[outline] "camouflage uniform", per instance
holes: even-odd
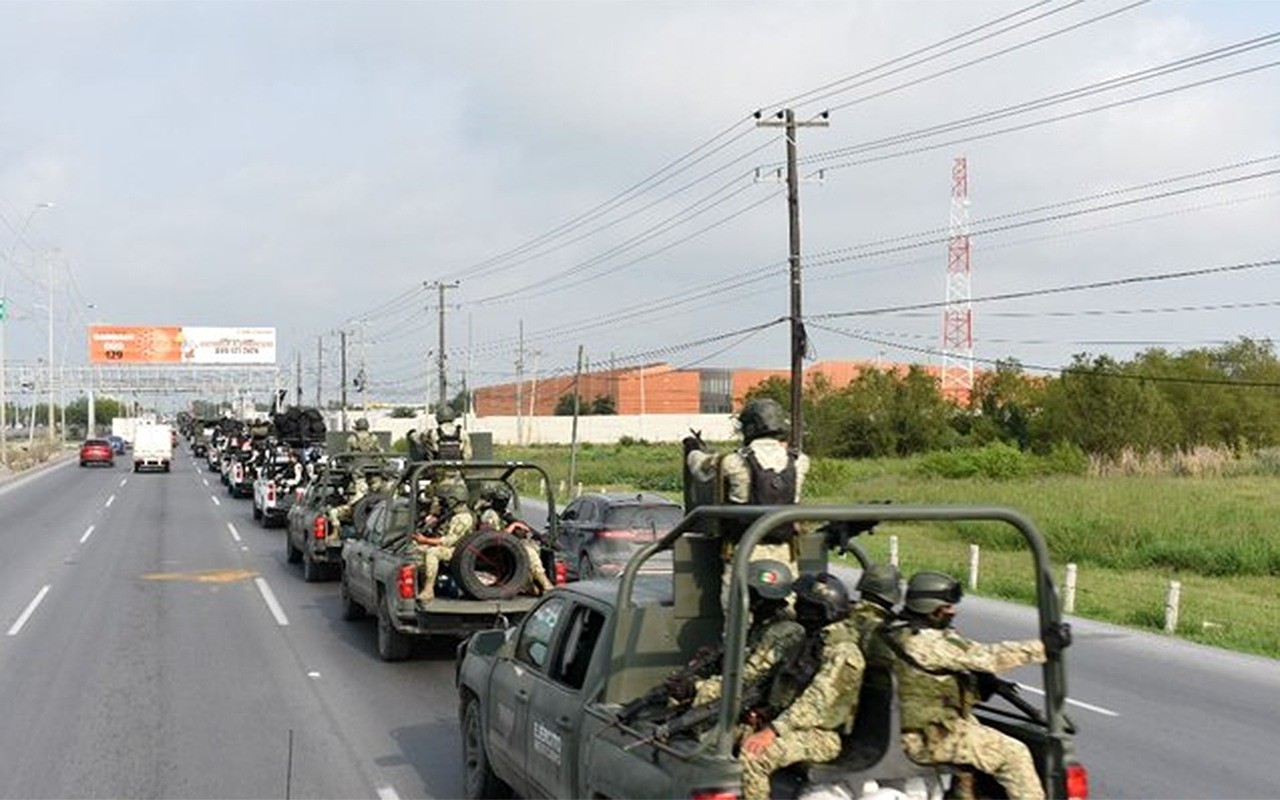
[[[1044,663],[1046,655],[1041,640],[980,644],[951,629],[922,628],[917,630],[904,626],[892,629],[889,634],[913,664],[901,656],[894,660],[901,703],[902,744],[907,756],[918,763],[967,765],[993,776],[1003,787],[1010,798],[1044,798],[1044,792],[1028,749],[1022,742],[981,724],[971,713],[978,697],[969,672],[997,673],[1022,665]]]
[[[434,588],[440,564],[449,562],[454,554],[454,548],[462,538],[476,528],[476,519],[472,511],[463,503],[455,506],[450,516],[441,526],[438,534],[442,541],[437,545],[428,545],[421,548],[423,559],[423,575],[422,588],[417,598],[421,601],[429,601],[434,599]]]
[[[348,437],[346,443],[348,452],[356,453],[382,453],[382,448],[376,436],[371,432],[367,430],[358,430],[356,433]]]
[[[841,733],[850,729],[856,713],[865,665],[860,643],[844,620],[823,628],[822,666],[812,680],[771,724],[778,736],[758,755],[742,754],[742,800],[764,800],[770,796],[770,777],[776,770],[800,762],[823,762],[833,760],[839,755],[842,745]]]
[[[743,666],[742,678],[744,686],[768,679],[776,667],[784,663],[804,637],[804,628],[796,621],[793,613],[789,607],[784,607],[781,611],[749,635],[748,654]],[[701,705],[720,699],[722,691],[722,676],[716,675],[696,681],[693,705]]]
[[[529,558],[532,580],[542,592],[549,590],[555,586],[548,577],[542,562],[540,548],[531,535],[512,532],[521,542]],[[493,507],[485,507],[481,512],[479,518],[479,527],[497,530],[510,530],[509,526],[518,521],[511,513],[501,514]]]
[[[344,503],[331,507],[328,514],[330,522],[330,537],[337,536],[343,522],[351,522],[353,509],[358,502],[368,493],[369,489],[367,482],[360,476],[356,476],[350,485],[351,491]]]

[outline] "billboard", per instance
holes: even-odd
[[[89,360],[91,364],[202,365],[273,365],[276,361],[276,332],[274,328],[201,327],[187,326],[126,326],[94,325],[89,327]]]

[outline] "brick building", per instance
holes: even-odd
[[[599,397],[612,398],[617,414],[728,414],[740,407],[743,398],[751,388],[773,377],[788,380],[790,371],[783,369],[718,369],[678,370],[666,363],[650,363],[638,367],[589,372],[581,375],[579,394],[585,404]],[[474,390],[475,413],[479,416],[552,416],[561,397],[572,394],[575,377],[568,375],[478,388]],[[806,384],[820,373],[835,387],[847,386],[862,370],[890,368],[905,374],[908,365],[861,361],[820,361],[805,370]],[[940,367],[924,366],[927,372],[940,380]]]

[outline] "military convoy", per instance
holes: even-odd
[[[1027,519],[1004,508],[880,506],[810,507],[703,506],[692,511],[675,529],[633,557],[618,581],[587,581],[558,588],[540,600],[519,626],[477,633],[459,647],[457,673],[467,798],[522,796],[618,798],[740,798],[742,768],[732,749],[745,718],[743,672],[749,620],[747,578],[751,552],[767,531],[798,522],[817,522],[825,528],[798,538],[800,570],[810,573],[826,570],[828,545],[868,527],[870,521],[993,520],[1010,524],[1021,533],[1034,555],[1039,617],[1042,628],[1058,624],[1060,616],[1043,539]],[[856,720],[836,761],[801,765],[775,773],[770,797],[940,798],[958,774],[947,767],[918,765],[906,758],[899,743],[899,709],[893,672],[871,667],[864,678]],[[1071,724],[1065,713],[1065,667],[1059,652],[1043,665],[1043,710],[1006,691],[1016,705],[981,705],[980,720],[1028,744],[1049,797],[1084,797],[1088,778],[1075,757]],[[723,645],[723,694],[709,707],[673,716],[664,702],[638,717],[625,712],[640,698],[661,692],[666,678],[706,650]],[[732,546],[728,587],[723,583],[725,544],[714,523],[728,519],[751,524]],[[667,549],[673,551],[675,571],[669,579],[640,574],[646,561]],[[978,797],[1001,797],[999,786],[980,784]]]
[[[414,639],[430,636],[456,637],[520,620],[537,599],[530,595],[532,566],[526,540],[507,530],[478,527],[457,544],[447,570],[442,570],[434,583],[432,600],[419,599],[423,589],[422,557],[411,536],[421,520],[433,511],[431,501],[435,486],[446,480],[463,480],[473,508],[491,485],[500,484],[518,498],[515,488],[518,476],[530,475],[545,488],[551,483],[543,468],[524,462],[474,461],[429,461],[409,465],[393,490],[366,498],[369,505],[361,523],[342,529],[340,593],[344,618],[351,620],[371,615],[377,619],[377,647],[380,658],[391,661],[407,658]],[[553,494],[545,489],[545,523],[531,530],[544,571],[564,575],[563,563],[549,544],[557,540],[557,519]]]
[[[826,572],[833,547],[853,553],[864,569],[872,563],[853,538],[880,522],[988,521],[1009,524],[1022,536],[1032,554],[1040,631],[1060,625],[1060,613],[1044,540],[1028,519],[1009,509],[986,507],[898,506],[725,506],[686,490],[689,511],[676,526],[638,550],[616,577],[569,582],[550,477],[539,466],[520,462],[459,460],[409,461],[368,453],[329,455],[287,513],[286,560],[301,563],[306,581],[337,576],[343,619],[377,618],[377,653],[386,662],[408,658],[416,640],[429,636],[459,637],[456,667],[466,797],[741,798],[742,766],[734,748],[744,726],[760,719],[743,676],[749,630],[747,577],[754,547],[771,531],[798,524],[797,565],[803,573]],[[872,664],[865,673],[855,721],[842,737],[843,751],[833,762],[796,764],[772,775],[771,797],[934,800],[968,790],[982,797],[1002,797],[1002,789],[988,777],[909,761],[900,744],[900,710],[893,670]],[[982,722],[1027,744],[1048,797],[1086,798],[1087,774],[1074,755],[1074,727],[1066,715],[1065,663],[1056,649],[1041,668],[1042,704],[1032,705],[1005,683],[974,712]],[[557,585],[545,593],[532,590],[529,545],[511,528],[478,527],[459,542],[424,600],[423,554],[413,536],[428,515],[441,512],[433,499],[444,482],[461,482],[472,507],[497,485],[519,501],[536,483],[545,494],[545,522],[532,525],[538,560]],[[664,695],[667,677],[709,651],[717,652],[723,689],[718,699],[704,706],[670,706]],[[232,437],[208,436],[210,462],[234,445]],[[353,502],[353,482],[365,481],[367,494]],[[528,500],[522,518],[544,511]],[[235,455],[223,463],[234,472]]]

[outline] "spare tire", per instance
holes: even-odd
[[[470,597],[480,600],[508,599],[517,595],[528,585],[531,574],[529,559],[522,540],[507,531],[480,529],[465,535],[455,547],[450,563],[450,573],[457,584]]]

